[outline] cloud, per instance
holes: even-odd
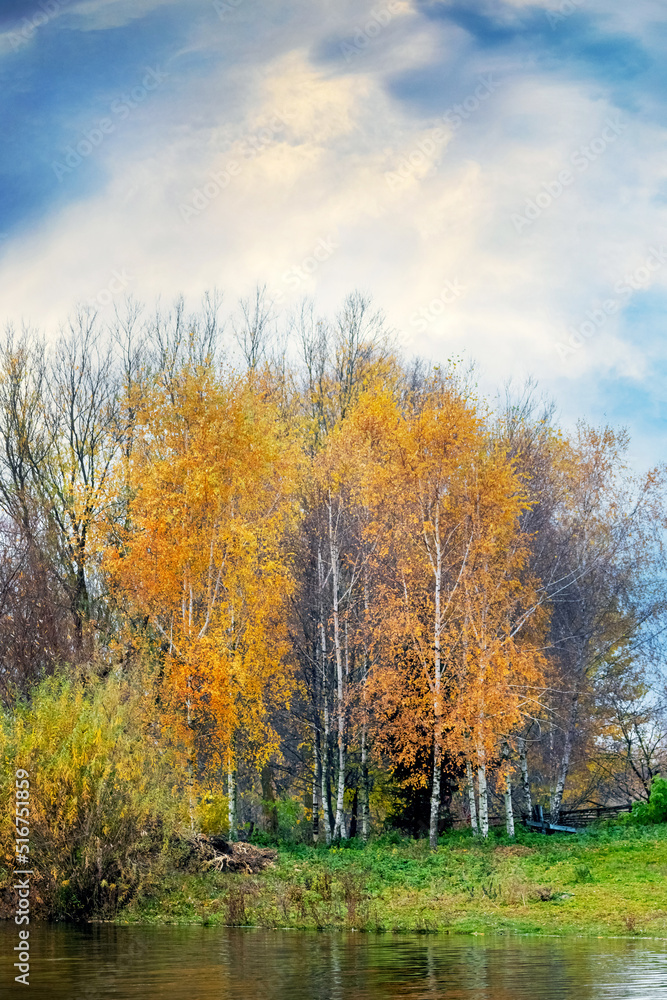
[[[124,27],[154,12],[178,6],[180,0],[79,0],[73,3],[70,1],[68,12],[71,16],[71,30],[86,31],[92,30],[101,31]]]
[[[61,90],[66,140],[81,123],[94,122],[118,91],[131,86],[135,67],[158,62],[168,67],[170,80],[80,167],[66,198],[32,192],[31,211],[0,245],[0,292],[7,317],[27,317],[53,329],[77,300],[93,300],[109,312],[110,287],[150,300],[180,290],[193,300],[214,283],[235,296],[264,281],[286,308],[313,293],[328,310],[357,285],[375,294],[408,348],[440,360],[463,352],[480,360],[482,387],[489,390],[510,375],[536,374],[578,413],[586,401],[590,416],[604,414],[614,378],[656,394],[652,373],[662,362],[656,329],[667,284],[667,267],[654,273],[649,287],[635,289],[572,356],[562,357],[556,348],[614,293],[614,285],[640,266],[665,224],[667,172],[658,152],[664,145],[664,103],[647,27],[656,10],[647,0],[636,7],[646,20],[624,34],[623,19],[592,0],[552,31],[542,4],[518,2],[464,8],[459,4],[403,4],[376,30],[360,35],[383,4],[295,0],[278,8],[260,0],[244,0],[221,21],[211,5],[156,4],[86,1],[62,33],[83,41],[81,78],[91,80],[84,104]],[[110,40],[124,52],[134,46],[121,71],[94,67]],[[24,143],[19,154],[35,170],[36,146]],[[653,433],[646,415],[640,433]],[[351,56],[345,47],[362,38]],[[492,84],[481,98],[482,79]],[[569,169],[571,182],[558,180]]]

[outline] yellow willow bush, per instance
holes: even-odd
[[[23,767],[30,775],[30,868],[34,869],[32,906],[51,917],[74,919],[110,915],[133,895],[177,825],[181,803],[172,786],[170,753],[160,746],[150,723],[150,694],[127,679],[113,675],[102,682],[96,676],[73,680],[62,677],[49,678],[34,691],[31,701],[5,713],[0,726],[0,787],[3,806],[0,822],[0,890],[7,903],[11,897],[11,873],[14,867],[14,774]]]

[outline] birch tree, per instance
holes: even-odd
[[[207,756],[227,778],[232,835],[236,822],[236,763],[241,744],[261,764],[277,749],[277,738],[269,720],[269,707],[289,699],[290,675],[286,660],[285,602],[291,589],[290,569],[281,554],[281,544],[291,516],[291,459],[269,403],[262,403],[258,384],[234,378],[222,382],[209,370],[185,368],[167,391],[157,385],[143,413],[133,465],[134,496],[131,507],[131,524],[121,547],[109,550],[106,564],[126,602],[144,616],[161,637],[166,669],[163,702],[170,713],[169,721],[186,752],[193,797],[198,754],[197,732],[205,732]]]

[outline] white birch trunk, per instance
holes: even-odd
[[[188,804],[191,831],[195,832],[195,805],[194,782],[194,769],[193,764],[194,748],[188,747],[187,772]],[[188,740],[191,736],[192,712],[192,701],[191,697],[192,683],[192,678],[189,673],[186,683],[186,721],[188,732]],[[184,632],[187,624],[186,597],[188,589],[187,580],[187,568],[185,568],[183,579],[182,604],[182,619]]]
[[[361,813],[361,826],[362,840],[365,844],[369,840],[370,830],[369,789],[367,753],[367,738],[366,725],[364,721],[362,726],[361,739]]]
[[[368,652],[366,641],[364,643],[362,689],[363,715],[361,734],[361,823],[362,842],[367,843],[370,833],[370,795],[368,765],[367,726],[367,716],[368,659]],[[366,621],[368,621],[369,600],[367,575],[365,570],[364,575],[364,606]]]
[[[438,831],[440,811],[440,794],[442,759],[441,650],[442,611],[441,606],[442,571],[442,550],[439,529],[439,502],[436,507],[434,539],[435,549],[435,576],[434,611],[435,615],[434,628],[434,753],[429,835],[430,848],[437,849],[438,843]]]
[[[504,797],[506,821],[506,828],[508,836],[512,839],[515,835],[513,809],[511,791],[512,791],[509,765],[507,765],[505,771],[505,788]]]
[[[324,724],[321,771],[322,809],[325,837],[325,841],[328,847],[332,841],[332,833],[330,809],[330,788],[329,784],[330,770],[329,748],[330,726],[328,704],[328,700],[325,692],[323,713],[324,717]]]
[[[312,835],[313,843],[317,844],[319,839],[319,805],[318,786],[320,779],[319,733],[315,725],[313,732],[313,771],[312,794]]]
[[[238,839],[237,823],[237,806],[236,799],[237,797],[236,774],[231,758],[228,767],[228,811],[229,841],[235,841]]]
[[[440,810],[440,787],[442,763],[442,749],[437,738],[434,741],[434,753],[431,802],[429,836],[429,842],[432,849],[437,849],[438,843],[438,833]]]
[[[489,830],[488,807],[488,795],[486,773],[486,768],[484,764],[478,765],[478,782],[479,804],[479,824],[482,837],[487,838]]]
[[[324,725],[321,750],[321,790],[322,812],[326,845],[330,845],[332,841],[332,834],[330,814],[330,801],[329,778],[330,767],[329,754],[329,745],[330,727],[327,690],[327,673],[326,669],[327,655],[326,629],[325,625],[323,600],[324,584],[324,571],[321,550],[318,548],[318,575],[320,587],[320,620],[319,624],[320,632],[321,667],[323,705],[323,717]]]
[[[532,813],[532,800],[527,759],[527,744],[525,738],[519,738],[519,756],[524,804],[527,816],[530,820]]]
[[[563,754],[560,764],[556,786],[550,802],[550,817],[552,823],[558,823],[562,804],[562,799],[571,761],[572,741],[577,715],[579,693],[575,692],[573,699],[566,733]]]
[[[469,759],[466,763],[467,781],[469,800],[471,823],[471,828],[474,836],[477,836],[479,832],[475,795],[474,776],[471,762]]]
[[[329,517],[329,531],[332,573],[332,593],[334,636],[334,646],[337,681],[337,732],[338,754],[338,772],[336,809],[333,836],[334,840],[345,836],[344,811],[345,767],[345,726],[344,703],[344,675],[340,631],[339,592],[339,554],[334,535],[332,504],[330,496],[328,509]]]

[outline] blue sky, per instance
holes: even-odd
[[[581,418],[627,425],[633,436],[633,462],[639,466],[664,460],[667,272],[667,163],[664,152],[667,117],[667,18],[662,0],[564,0],[452,2],[445,0],[286,0],[170,0],[5,0],[0,11],[0,102],[5,130],[0,152],[0,292],[5,320],[27,321],[51,333],[79,301],[94,301],[105,316],[126,292],[149,304],[182,291],[192,303],[214,284],[224,291],[229,308],[258,282],[267,284],[282,310],[312,295],[322,311],[332,311],[355,286],[372,293],[407,350],[438,360],[463,355],[477,361],[481,388],[491,394],[510,376],[517,383],[530,374],[557,400],[566,426]]]

